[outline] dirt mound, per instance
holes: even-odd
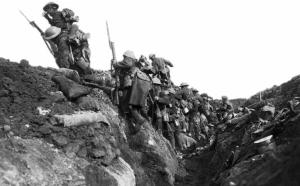
[[[299,115],[284,115],[283,119],[275,120],[271,120],[266,123],[257,120],[257,112],[247,115],[246,119],[239,120],[238,124],[229,126],[225,131],[219,131],[217,137],[217,143],[209,149],[201,151],[196,155],[191,157],[187,157],[179,161],[180,172],[179,170],[176,177],[176,185],[222,185],[226,186],[245,185],[299,185],[299,179],[300,165],[299,152],[300,120]],[[287,102],[293,98],[300,95],[300,76],[296,76],[289,81],[279,86],[275,86],[262,92],[262,98],[276,106],[276,113],[287,106]],[[254,103],[264,103],[259,101],[259,93],[248,99],[245,104],[250,105]],[[266,139],[262,142],[258,140]]]
[[[112,175],[111,178],[116,177],[123,179],[126,172],[122,168],[128,170],[133,169],[136,182],[137,185],[172,185],[174,181],[174,176],[177,164],[177,161],[173,151],[169,148],[170,144],[161,136],[152,129],[148,127],[143,127],[143,133],[134,137],[128,134],[128,128],[125,120],[119,116],[117,108],[113,106],[108,96],[100,89],[83,86],[65,77],[61,71],[50,68],[46,69],[41,67],[31,67],[25,59],[18,64],[2,58],[0,61],[0,138],[10,138],[17,136],[23,139],[39,139],[53,145],[59,151],[72,160],[78,158],[82,158],[95,167],[85,167],[83,174],[92,174],[85,180],[91,185],[97,184],[97,180],[102,183],[110,183],[115,184],[119,181],[111,181],[111,179],[100,179],[101,175],[108,175],[105,171]],[[68,120],[77,126],[70,126],[65,124],[66,120],[62,120],[63,117],[74,118],[80,117],[87,112],[95,116],[99,113],[103,119],[91,118],[83,119],[79,125],[77,120]],[[127,169],[124,163],[116,162],[119,157],[123,157],[124,161],[129,163],[130,169]],[[148,145],[148,138],[155,139],[158,146]],[[106,73],[102,79],[100,72],[98,77],[102,82],[108,78]],[[114,167],[118,167],[122,170],[115,170],[105,167]],[[84,91],[84,93],[76,94],[77,90]],[[81,87],[78,89],[74,89],[70,92],[73,87]],[[151,159],[151,163],[146,161]],[[53,184],[49,181],[49,185]]]
[[[276,86],[276,85],[261,92],[262,99],[270,102],[274,104],[278,109],[281,108],[285,107],[288,100],[290,100],[294,97],[299,97],[300,95],[300,76],[295,76],[290,80],[284,83],[279,86]],[[247,106],[257,102],[259,101],[260,93],[257,93],[246,101],[245,105]]]

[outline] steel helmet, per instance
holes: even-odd
[[[130,50],[128,50],[124,52],[123,56],[133,59],[136,59],[134,52]]]
[[[149,54],[149,59],[153,58],[154,56],[155,58],[155,54]]]
[[[59,7],[59,5],[53,2],[50,2],[46,4],[43,8],[44,11],[48,11],[47,10],[51,5],[54,9],[58,9]]]
[[[187,83],[182,83],[181,82],[180,87],[189,86]]]
[[[191,92],[200,92],[196,89],[194,88],[190,89],[193,91]]]
[[[47,41],[48,40],[52,39],[58,36],[61,32],[61,28],[53,26],[49,27],[45,32],[44,37]]]
[[[225,96],[220,97],[223,99],[221,100],[228,100],[228,98],[229,97]]]
[[[152,83],[157,85],[161,85],[161,82],[159,78],[155,77],[153,78],[152,79]]]

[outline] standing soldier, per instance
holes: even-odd
[[[233,118],[233,106],[231,102],[229,101],[227,96],[222,96],[222,101],[221,106],[218,110],[219,114],[219,120],[224,123]]]
[[[62,11],[58,11],[59,5],[53,2],[51,2],[46,4],[43,8],[44,12],[43,15],[48,21],[51,26],[56,26],[54,27],[60,28],[61,32],[57,37],[56,41],[58,53],[55,57],[59,68],[70,68],[70,64],[74,64],[73,57],[70,50],[69,46],[67,42],[69,33],[71,29],[76,29],[76,27],[72,27],[73,22],[78,22],[79,19],[78,16],[74,16],[74,12],[72,10],[68,9],[63,9]]]
[[[174,130],[173,126],[170,125],[169,109],[170,103],[169,92],[167,91],[161,91],[159,97],[154,98],[157,102],[158,108],[158,110],[160,113],[159,117],[160,115],[159,121],[161,121],[161,123],[159,123],[158,130],[160,134],[162,130],[162,132],[163,136],[170,141],[171,144],[174,149],[175,149],[175,145]]]
[[[209,102],[209,97],[206,93],[202,93],[204,94],[201,94],[201,96],[203,100],[202,104],[201,105],[202,112],[210,123],[213,122],[212,114],[214,109],[213,108]]]
[[[136,62],[136,58],[133,52],[129,50],[127,50],[123,55],[123,59],[122,61],[117,63],[116,62],[112,63],[114,64],[114,67],[118,72],[120,79],[120,85],[119,90],[122,91],[122,95],[120,98],[120,105],[122,113],[127,114],[129,113],[129,101],[131,92],[131,88],[132,84],[133,76],[136,70],[136,65],[135,67]]]
[[[156,130],[158,130],[159,133],[162,133],[161,129],[160,131],[162,124],[162,118],[161,113],[158,106],[157,100],[154,99],[160,96],[159,95],[162,90],[162,85],[160,80],[156,77],[155,77],[153,78],[152,79],[152,88],[150,91],[150,96],[152,103],[151,101],[150,115],[152,118],[152,124]]]
[[[190,101],[192,105],[192,106],[189,113],[190,128],[190,132],[195,139],[200,140],[200,135],[199,137],[200,131],[200,112],[199,114],[200,101],[199,99],[200,95],[197,95],[197,90],[192,88],[193,96],[191,100]]]
[[[168,66],[173,67],[173,64],[169,61],[163,58],[159,58],[154,55],[156,54],[150,54],[148,58],[152,60],[152,66],[154,70],[156,75],[166,84],[168,84],[170,79],[170,72]]]
[[[181,83],[180,85],[180,89],[179,93],[182,97],[182,99],[188,101],[192,96],[192,94],[189,88],[187,87],[190,86],[186,83]]]
[[[120,103],[121,109],[124,114],[130,114],[133,118],[137,124],[133,129],[133,133],[138,132],[141,126],[146,120],[147,116],[146,111],[146,99],[148,96],[151,85],[150,80],[147,75],[140,71],[138,69],[136,66],[137,60],[133,52],[128,49],[123,55],[123,61],[116,63],[115,61],[113,66],[117,70],[115,71],[119,71],[120,83],[120,90],[122,90],[122,95],[120,99]]]

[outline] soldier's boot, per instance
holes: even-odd
[[[137,134],[140,130],[140,125],[136,124],[133,118],[129,117],[128,121],[129,119],[129,125],[128,126],[130,134],[133,135]]]
[[[146,120],[141,116],[136,108],[131,108],[131,113],[132,117],[135,122],[133,122],[137,124],[135,126],[136,130],[137,130],[139,131],[141,127],[141,126]]]

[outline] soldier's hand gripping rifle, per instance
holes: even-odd
[[[54,53],[51,48],[50,45],[46,39],[45,41],[44,34],[44,33],[41,29],[34,21],[30,21],[24,13],[20,10],[19,11],[30,24],[31,25],[39,31],[41,35],[43,40],[45,43],[51,54],[52,54],[55,58]]]
[[[108,36],[109,46],[112,52],[111,69],[111,73],[113,73],[113,63],[117,62],[116,61],[116,55],[115,51],[114,42],[112,42],[110,38],[110,34],[108,24],[108,22],[106,22],[107,34]],[[114,92],[113,99],[114,104],[118,105],[119,103],[119,95],[118,91],[119,92],[118,88],[119,84],[119,78],[117,70],[115,68],[115,88]]]

